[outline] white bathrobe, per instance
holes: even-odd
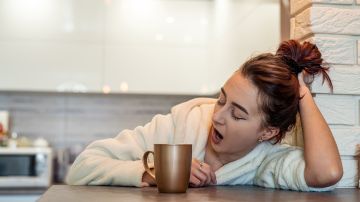
[[[193,157],[203,162],[205,154],[205,149],[211,124],[211,119],[213,112],[216,99],[204,98],[196,98],[176,106],[171,109],[171,113],[166,115],[156,115],[151,122],[142,127],[142,126],[137,127],[133,130],[124,130],[114,138],[99,140],[92,143],[78,156],[70,169],[66,180],[69,185],[111,185],[134,186],[140,187],[144,169],[141,158],[146,150],[153,150],[153,144],[178,144],[183,143],[192,144],[193,148]],[[217,181],[217,185],[255,185],[264,187],[296,190],[305,191],[325,191],[333,189],[336,185],[325,188],[314,188],[307,186],[304,176],[305,161],[302,148],[283,144],[272,145],[270,142],[263,142],[255,147],[252,151],[242,158],[227,164],[222,167],[215,172]]]

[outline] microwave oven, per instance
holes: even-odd
[[[27,147],[25,148],[0,148],[0,188],[25,187],[50,187],[52,180],[52,152],[51,148],[45,147]]]

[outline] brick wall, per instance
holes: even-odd
[[[344,175],[340,183],[340,187],[354,187],[359,185],[358,172],[359,174],[357,155],[358,150],[357,145],[360,144],[360,113],[359,109],[360,99],[360,0],[290,0],[290,6],[291,20],[290,37],[294,39],[298,39],[302,41],[310,41],[316,43],[323,55],[323,58],[331,65],[330,74],[334,87],[334,93],[330,94],[329,88],[325,85],[321,85],[322,78],[317,78],[312,86],[312,90],[316,95],[315,100],[328,123],[333,133],[340,151],[344,169]]]

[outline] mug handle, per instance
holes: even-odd
[[[155,176],[155,175],[151,170],[148,165],[148,156],[151,152],[154,156],[154,152],[152,151],[146,151],[143,156],[142,161],[143,159],[143,164],[146,172],[154,179],[156,179]]]

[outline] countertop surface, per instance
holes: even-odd
[[[42,188],[24,187],[17,187],[13,188],[0,188],[0,196],[7,195],[40,195],[45,193],[46,192],[46,188]]]
[[[301,192],[272,189],[250,186],[214,186],[202,188],[189,188],[186,193],[178,194],[167,194],[159,193],[156,187],[139,188],[129,187],[99,186],[80,186],[58,185],[53,185],[45,192],[39,200],[40,202],[53,201],[51,202],[62,201],[70,202],[75,201],[79,202],[106,201],[125,201],[129,202],[154,201],[189,201],[193,202],[214,201],[245,201],[249,202],[268,201],[294,201],[298,202],[303,201],[342,202],[360,202],[360,189],[355,188],[349,189],[336,189],[331,192]]]

